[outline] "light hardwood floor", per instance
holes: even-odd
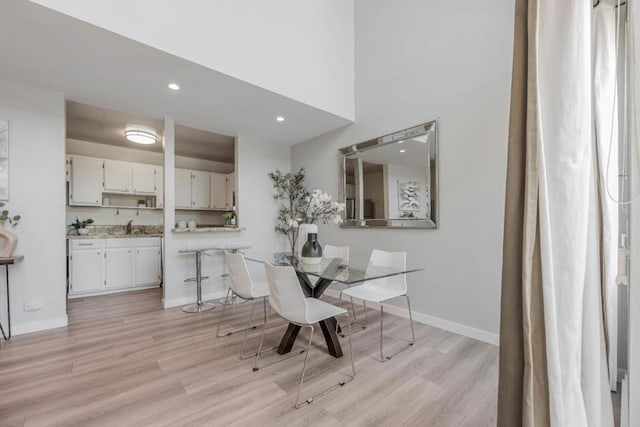
[[[199,314],[186,314],[177,309],[162,310],[160,289],[125,294],[76,299],[69,302],[69,327],[14,337],[0,347],[0,426],[104,426],[178,426],[182,425],[245,426],[495,426],[497,383],[497,347],[416,323],[416,344],[384,364],[376,361],[379,332],[377,311],[369,311],[370,328],[353,334],[354,356],[358,375],[353,382],[301,409],[293,409],[293,402],[303,358],[298,356],[252,372],[253,359],[240,360],[238,356],[243,334],[217,339],[214,331],[222,308]],[[316,334],[309,358],[305,396],[346,378],[348,356],[337,361],[327,354],[321,334]],[[393,352],[405,345],[409,333],[408,320],[385,314],[385,348]],[[282,335],[285,325],[280,321],[279,326],[269,329],[265,340],[273,346]],[[250,307],[245,304],[234,308],[233,322],[237,325],[244,323]],[[266,354],[263,363],[271,363],[282,356]],[[256,346],[260,334],[254,333],[247,344]],[[306,334],[302,332],[297,344],[304,345]],[[340,338],[346,353],[348,349],[346,338]]]

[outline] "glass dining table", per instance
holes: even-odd
[[[308,297],[319,298],[333,282],[349,285],[358,284],[367,281],[422,271],[424,268],[411,268],[399,269],[369,265],[364,269],[348,265],[340,258],[324,258],[317,264],[307,264],[303,263],[289,253],[276,253],[271,262],[276,265],[293,267],[295,271],[304,294]],[[337,358],[342,357],[343,353],[338,337],[337,328],[337,321],[334,317],[319,323],[324,336],[329,354]],[[280,354],[285,354],[291,351],[301,327],[290,323],[276,351]],[[259,262],[264,261],[246,256],[247,260]],[[316,278],[315,282],[310,278]]]

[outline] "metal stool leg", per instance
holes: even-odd
[[[196,259],[196,281],[197,299],[196,303],[183,307],[182,311],[189,313],[197,313],[207,311],[212,309],[216,306],[214,304],[208,303],[202,301],[202,289],[201,260],[201,251],[195,251]]]

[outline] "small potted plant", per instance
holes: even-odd
[[[76,217],[75,223],[74,221],[71,225],[75,230],[78,235],[85,235],[89,233],[89,229],[85,227],[89,225],[94,223],[94,222],[91,218],[81,221],[77,218]]]
[[[235,225],[234,221],[235,217],[235,214],[232,212],[227,212],[222,215],[225,220],[225,226],[231,226]]]

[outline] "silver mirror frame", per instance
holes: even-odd
[[[366,228],[415,229],[437,229],[440,221],[439,214],[439,141],[437,120],[428,122],[373,139],[345,147],[339,150],[339,201],[346,203],[346,160],[356,153],[374,149],[385,145],[394,144],[403,139],[433,133],[434,141],[433,149],[428,149],[433,152],[435,172],[430,185],[431,219],[358,219],[348,220],[343,218],[342,228]]]

